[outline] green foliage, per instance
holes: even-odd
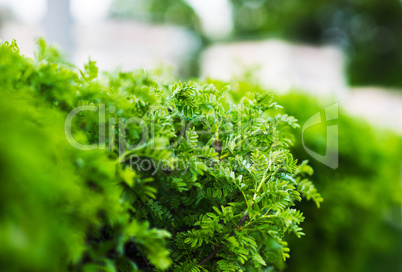
[[[289,257],[286,234],[304,235],[299,224],[305,220],[303,214],[293,206],[303,197],[314,200],[318,206],[322,200],[311,182],[306,180],[313,170],[304,163],[298,165],[289,150],[292,139],[290,129],[298,126],[294,118],[280,113],[270,94],[246,92],[238,104],[230,100],[230,87],[191,82],[163,83],[145,71],[126,72],[118,71],[99,74],[95,62],[91,61],[81,70],[65,62],[58,51],[39,39],[39,48],[34,60],[21,55],[15,42],[1,44],[0,49],[0,112],[3,117],[0,123],[0,175],[2,182],[0,186],[0,229],[2,245],[0,251],[1,270],[8,271],[269,271],[283,267],[283,261]]]

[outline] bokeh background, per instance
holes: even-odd
[[[324,96],[342,100],[343,108],[354,115],[360,116],[379,126],[402,132],[402,99],[401,95],[402,83],[401,69],[402,65],[402,5],[400,0],[385,0],[380,2],[372,0],[311,0],[302,3],[295,0],[206,0],[0,0],[0,39],[5,40],[17,39],[22,52],[33,56],[35,45],[35,37],[42,36],[58,45],[74,64],[80,66],[91,56],[102,69],[111,69],[119,66],[124,69],[168,67],[173,75],[182,78],[195,76],[219,78],[226,81],[252,71],[263,86],[282,92],[296,89],[311,93],[315,96]]]
[[[198,77],[202,79],[211,78],[224,82],[231,82],[235,93],[260,88],[272,90],[280,104],[303,124],[311,117],[333,103],[339,103],[339,148],[333,151],[326,144],[326,127],[324,123],[307,130],[302,143],[301,131],[295,132],[295,143],[293,150],[297,158],[309,160],[315,170],[314,180],[326,201],[318,211],[308,202],[300,206],[307,218],[303,226],[307,236],[301,239],[290,239],[291,257],[286,265],[278,261],[275,265],[288,271],[323,271],[327,272],[346,271],[402,271],[402,22],[402,0],[306,0],[110,0],[0,0],[0,40],[16,39],[23,54],[33,57],[36,37],[41,36],[57,45],[75,65],[81,68],[90,56],[102,70],[116,69],[131,70],[139,68],[155,69],[168,77],[183,79]],[[339,154],[339,167],[334,169],[313,159],[305,150],[305,146],[323,155],[329,150]]]

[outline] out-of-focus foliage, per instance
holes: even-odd
[[[94,61],[89,61],[82,71],[65,62],[58,51],[39,39],[39,48],[34,60],[21,55],[15,42],[1,44],[0,49],[0,132],[0,208],[0,271],[7,271],[222,271],[270,271],[283,266],[283,260],[289,257],[285,235],[292,233],[299,237],[303,234],[299,225],[304,219],[303,214],[292,206],[303,198],[312,199],[318,206],[323,199],[306,176],[313,172],[305,162],[298,164],[288,149],[292,137],[288,129],[298,127],[295,118],[275,112],[280,107],[272,101],[272,95],[265,92],[245,92],[239,103],[231,103],[227,95],[230,89],[227,85],[218,88],[211,84],[202,85],[192,82],[187,83],[163,84],[146,71],[126,72],[117,71],[100,75]],[[90,150],[75,149],[67,142],[73,139],[81,144],[98,146]],[[71,111],[86,108],[69,118]],[[69,130],[74,138],[67,137]]]
[[[365,1],[357,0],[311,0],[307,1],[289,0],[285,1],[279,0],[231,0],[233,7],[234,39],[250,39],[270,37],[278,37],[292,40],[316,43],[333,44],[338,45],[347,52],[349,62],[347,72],[351,84],[363,85],[372,84],[396,87],[402,87],[402,78],[400,74],[402,67],[402,27],[402,2],[398,0],[386,0],[382,1],[370,0]]]
[[[311,0],[307,1],[291,0],[229,0],[232,4],[232,11],[233,31],[232,36],[233,40],[273,38],[283,38],[287,40],[305,42],[317,44],[329,44],[336,45],[347,53],[347,74],[349,81],[352,85],[379,85],[393,87],[402,87],[402,78],[400,74],[402,67],[402,20],[402,2],[398,0],[385,0],[381,1],[373,0]],[[203,47],[209,43],[208,38],[204,36],[197,15],[188,3],[182,0],[115,0],[111,8],[111,16],[123,18],[133,18],[150,22],[171,23],[183,26],[198,34],[203,40]],[[191,59],[196,63],[196,58]]]
[[[298,205],[309,220],[302,225],[309,239],[298,239],[289,241],[294,253],[287,263],[287,271],[303,272],[312,271],[332,272],[343,271],[363,272],[370,271],[400,271],[402,267],[401,257],[402,253],[402,221],[401,216],[402,194],[401,182],[402,164],[402,138],[392,133],[373,128],[364,121],[349,116],[340,109],[338,121],[327,125],[338,124],[339,134],[339,168],[332,169],[312,158],[305,150],[302,141],[301,128],[295,135],[295,143],[291,150],[300,158],[308,159],[315,170],[314,180],[325,201],[319,211],[307,203]],[[283,95],[275,95],[275,99],[284,106],[285,112],[294,116],[298,119],[301,126],[316,113],[323,113],[326,105],[305,94],[292,93]],[[325,156],[327,146],[325,121],[323,123],[305,130],[304,143],[307,147]],[[262,88],[249,81],[232,84],[240,97],[242,92],[252,90],[258,91]]]
[[[0,109],[2,118],[0,124],[0,164],[1,170],[0,209],[0,271],[116,271],[116,267],[123,271],[132,271],[137,267],[131,255],[140,252],[149,258],[157,268],[166,268],[170,263],[169,252],[165,247],[165,238],[171,235],[165,231],[151,228],[147,222],[141,223],[130,217],[131,204],[122,201],[123,185],[127,175],[111,153],[101,150],[81,151],[69,145],[64,134],[65,111],[72,109],[75,103],[83,102],[82,97],[95,90],[96,85],[89,86],[84,78],[79,78],[77,71],[67,63],[63,63],[59,53],[53,48],[47,48],[44,42],[40,40],[40,47],[35,60],[21,56],[15,43],[5,43],[0,46]],[[129,254],[125,248],[130,245],[136,245],[139,250]],[[89,137],[83,134],[79,138],[85,142]],[[87,128],[83,120],[82,129]]]

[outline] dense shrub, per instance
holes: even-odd
[[[0,175],[2,182],[0,186],[0,229],[1,236],[0,263],[2,271],[140,271],[271,271],[275,267],[280,268],[289,255],[285,235],[292,233],[299,237],[303,234],[299,226],[305,217],[293,206],[303,197],[313,200],[318,206],[322,199],[306,176],[313,172],[305,162],[298,164],[288,149],[292,137],[288,128],[298,127],[294,118],[277,112],[279,106],[272,102],[272,95],[264,92],[246,92],[238,103],[231,103],[229,86],[216,87],[212,84],[200,85],[194,82],[169,84],[159,82],[155,77],[144,71],[128,72],[116,71],[99,75],[94,62],[90,61],[82,71],[64,61],[59,52],[41,40],[34,60],[21,55],[15,42],[0,45],[0,109],[2,118],[0,124]]]
[[[396,134],[372,127],[363,120],[351,117],[343,109],[340,103],[339,119],[334,124],[338,124],[339,134],[339,146],[337,152],[339,156],[339,167],[333,169],[312,158],[305,150],[302,140],[302,129],[295,131],[295,142],[291,149],[297,158],[308,159],[315,170],[314,180],[325,201],[319,210],[304,202],[297,205],[309,220],[302,224],[303,228],[309,239],[290,240],[290,245],[294,253],[288,262],[286,271],[323,271],[327,272],[344,271],[399,271],[402,267],[400,259],[402,252],[402,225],[400,212],[402,201],[401,179],[402,163],[402,138]],[[323,114],[325,107],[330,106],[306,94],[298,93],[275,95],[277,101],[284,106],[284,111],[296,117],[302,126],[307,120],[317,113]],[[323,123],[305,130],[304,143],[307,147],[325,156],[327,147],[325,121]],[[261,87],[249,80],[235,84],[233,95],[237,98],[247,91],[264,91]],[[220,82],[214,82],[217,86]]]

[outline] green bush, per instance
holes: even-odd
[[[302,203],[297,206],[309,220],[301,225],[309,239],[290,239],[289,243],[293,253],[287,264],[287,271],[323,271],[327,272],[344,271],[398,271],[402,268],[400,258],[402,251],[402,225],[400,212],[402,203],[401,177],[402,165],[402,138],[394,133],[380,130],[371,126],[364,121],[350,116],[344,112],[340,104],[339,118],[336,122],[338,126],[339,147],[336,151],[339,156],[339,167],[333,169],[312,158],[306,151],[303,145],[325,156],[327,147],[325,122],[305,130],[304,143],[302,141],[302,130],[298,129],[295,134],[295,140],[291,150],[299,158],[308,160],[315,170],[314,181],[325,201],[319,211],[307,203]],[[286,113],[296,117],[302,126],[307,120],[317,113],[323,114],[324,110],[328,105],[302,93],[289,93],[291,94],[275,95],[276,100],[284,107]],[[261,87],[249,80],[235,84],[234,97],[240,97],[244,91],[264,91]]]
[[[15,42],[1,44],[0,49],[0,109],[2,118],[0,122],[0,177],[2,181],[0,188],[0,233],[1,237],[0,262],[2,271],[268,271],[283,266],[283,262],[289,255],[285,235],[292,233],[299,237],[303,234],[299,226],[305,217],[293,206],[303,197],[314,200],[317,205],[323,200],[307,177],[313,170],[304,162],[299,165],[288,150],[292,137],[289,129],[297,127],[294,117],[277,113],[279,106],[272,101],[272,94],[248,92],[236,103],[231,102],[228,86],[216,87],[211,84],[200,85],[194,82],[169,84],[160,82],[146,71],[128,72],[116,71],[99,75],[95,63],[90,60],[82,71],[64,61],[58,51],[39,40],[39,48],[34,60],[21,55]]]

